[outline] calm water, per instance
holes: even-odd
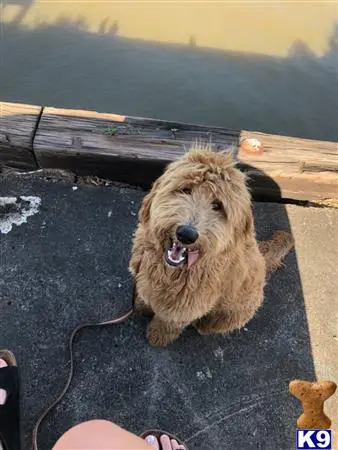
[[[248,129],[320,139],[338,140],[338,33],[336,4],[321,2],[306,4],[280,2],[247,4],[242,2],[207,3],[161,2],[61,2],[5,0],[3,10],[0,99],[60,107],[79,108],[208,124],[240,129]]]

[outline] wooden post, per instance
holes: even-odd
[[[203,126],[141,118],[123,116],[112,114],[105,114],[89,111],[69,110],[50,108],[45,108],[43,112],[34,143],[34,150],[40,167],[54,167],[70,169],[80,174],[92,174],[116,180],[148,187],[161,173],[166,165],[184,154],[193,142],[210,142],[215,149],[230,148],[234,155],[238,149],[239,132],[218,128],[212,128]]]
[[[86,111],[45,108],[43,112],[34,143],[34,149],[39,166],[70,169],[79,174],[90,174],[147,187],[161,174],[167,164],[182,156],[192,143],[197,142],[210,143],[215,150],[229,150],[238,164],[247,174],[255,198],[277,200],[282,197],[299,200],[312,200],[332,198],[338,198],[338,146],[336,142],[318,141],[243,131],[228,130],[221,128],[132,117]],[[244,151],[240,143],[247,138],[258,139],[262,144],[263,151],[251,154]]]
[[[0,127],[0,164],[26,169],[45,168],[58,168],[71,170],[80,175],[95,175],[117,181],[148,187],[163,171],[167,164],[182,156],[194,142],[209,144],[217,151],[224,150],[231,152],[236,163],[248,175],[249,183],[255,199],[274,200],[285,199],[318,201],[338,199],[338,142],[318,141],[246,131],[227,130],[222,128],[125,116],[87,111],[51,108],[18,104],[0,103],[1,118]]]
[[[33,150],[33,140],[37,125],[41,114],[42,108],[39,106],[28,105],[15,103],[10,103],[0,102],[0,165],[5,165],[11,167],[22,169],[32,170],[37,168],[37,166]]]
[[[256,198],[276,198],[281,197],[285,199],[304,200],[315,200],[338,199],[338,142],[320,141],[246,131],[242,131],[240,140],[241,144],[245,139],[256,139],[262,144],[263,153],[246,153],[241,145],[238,156],[244,169],[250,178]]]

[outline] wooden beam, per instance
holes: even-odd
[[[215,150],[228,149],[239,162],[239,166],[248,174],[255,197],[270,199],[286,198],[308,200],[331,198],[338,198],[338,147],[336,142],[317,141],[243,131],[228,130],[221,128],[124,116],[86,111],[45,108],[41,118],[34,142],[34,151],[40,167],[71,169],[79,174],[90,174],[147,187],[161,174],[166,165],[181,156],[194,141],[210,142]],[[246,137],[259,139],[265,150],[260,154],[248,154],[241,149],[240,144]]]
[[[300,200],[317,200],[338,198],[338,142],[312,140],[253,132],[241,131],[240,143],[247,138],[257,139],[263,144],[263,153],[245,153],[241,146],[238,155],[242,168],[247,172],[256,195],[262,197],[279,197]]]
[[[68,168],[80,174],[92,174],[116,180],[148,187],[160,175],[167,164],[183,155],[194,141],[211,142],[214,149],[232,148],[234,155],[238,148],[239,132],[188,124],[108,114],[86,111],[45,108],[43,112],[34,143],[34,150],[40,167],[49,167]]]
[[[31,170],[36,169],[37,167],[33,151],[33,146],[32,144],[37,125],[42,111],[42,107],[15,103],[10,103],[0,102],[0,165],[4,165],[17,168]]]

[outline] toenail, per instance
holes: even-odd
[[[147,436],[145,440],[147,443],[152,445],[153,444],[157,441],[156,440],[155,436],[151,435]]]
[[[5,404],[7,396],[7,392],[3,389],[0,389],[0,406]]]
[[[7,362],[3,359],[0,358],[0,368],[4,368],[8,366]]]

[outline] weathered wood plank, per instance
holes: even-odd
[[[260,155],[253,154],[249,155],[241,151],[239,157],[245,162],[258,164],[261,169],[270,169],[285,164],[290,166],[290,170],[300,173],[309,173],[330,171],[337,172],[338,158],[338,143],[336,142],[310,140],[255,132],[241,131],[241,140],[248,137],[258,139],[264,145],[264,153]]]
[[[252,180],[253,188],[256,194],[269,197],[278,195],[278,188],[281,197],[302,200],[313,200],[329,198],[338,198],[338,142],[320,141],[266,134],[257,132],[241,131],[240,143],[246,138],[258,139],[263,145],[264,149],[262,154],[249,154],[240,149],[238,157],[248,174]],[[278,185],[274,193],[271,184],[271,179]]]
[[[254,195],[267,198],[286,198],[310,200],[328,198],[338,198],[338,147],[336,142],[316,141],[244,131],[228,130],[221,128],[116,115],[85,111],[45,108],[34,141],[34,150],[39,166],[70,169],[79,174],[91,174],[148,187],[160,174],[166,165],[182,155],[194,141],[209,142],[216,150],[229,149],[243,170],[249,174]],[[264,144],[264,152],[260,154],[248,154],[240,150],[240,142],[247,137],[258,138]]]
[[[148,187],[161,173],[165,165],[183,155],[193,141],[211,142],[215,149],[227,147],[232,148],[235,154],[238,148],[239,132],[235,131],[228,131],[221,128],[208,128],[203,126],[130,117],[86,111],[45,108],[43,112],[34,142],[34,150],[40,167],[68,168],[80,174],[91,174]]]
[[[32,143],[35,131],[41,114],[42,108],[39,106],[11,103],[0,102],[0,163],[12,167],[24,169],[33,169],[37,168],[36,162],[34,156]]]
[[[52,144],[53,149],[62,151],[75,149],[82,153],[97,153],[111,155],[133,157],[140,159],[150,157],[165,161],[171,161],[184,153],[186,147],[196,140],[210,141],[215,148],[233,147],[237,149],[239,140],[239,132],[226,130],[221,128],[212,128],[203,126],[123,116],[112,114],[102,114],[95,112],[49,108],[45,108],[41,120],[38,132],[35,141],[35,148],[38,153]]]

